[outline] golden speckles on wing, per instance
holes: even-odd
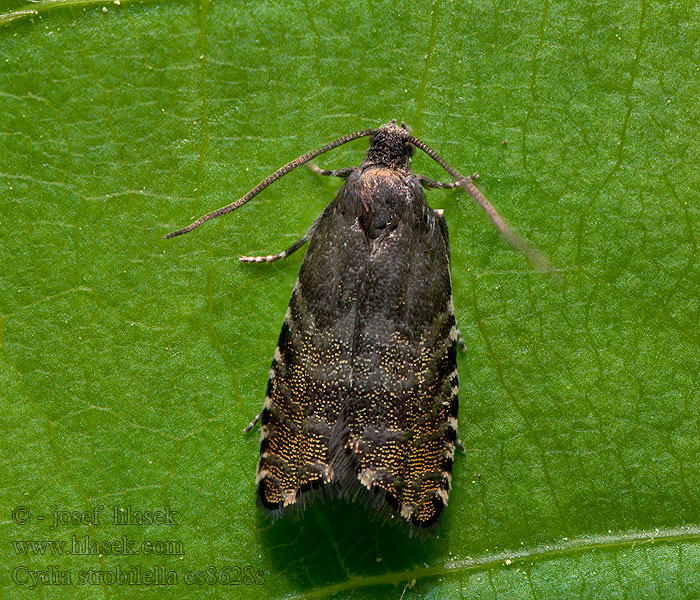
[[[335,477],[328,455],[331,430],[341,406],[341,391],[336,383],[343,380],[342,371],[350,368],[347,353],[337,341],[323,342],[316,339],[313,331],[297,332],[293,317],[296,313],[293,300],[287,313],[292,317],[286,320],[273,361],[268,387],[269,403],[266,399],[262,419],[269,434],[261,447],[258,482],[258,491],[262,504],[271,511],[279,511],[297,502],[302,492],[331,483]]]

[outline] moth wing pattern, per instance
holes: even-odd
[[[257,481],[259,503],[274,516],[303,507],[314,494],[325,493],[365,501],[379,516],[399,515],[415,529],[431,529],[439,523],[450,492],[452,463],[457,435],[458,383],[455,343],[457,332],[452,301],[447,232],[444,220],[428,206],[416,176],[387,169],[355,170],[317,220],[285,318],[271,370],[262,418],[261,451]]]
[[[293,510],[302,510],[312,496],[332,491],[327,487],[337,481],[329,457],[330,438],[341,408],[350,368],[349,356],[343,354],[343,339],[347,336],[341,332],[352,327],[346,320],[333,318],[332,314],[343,313],[343,291],[337,275],[343,268],[344,248],[353,242],[348,237],[341,246],[326,243],[327,237],[342,226],[341,217],[334,209],[335,200],[326,208],[315,222],[306,255],[291,297],[272,363],[262,415],[260,458],[257,477],[257,493],[261,506],[274,517]],[[326,278],[315,270],[316,263],[327,263]]]

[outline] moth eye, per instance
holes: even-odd
[[[415,154],[415,147],[413,144],[409,143],[407,143],[406,146],[406,150],[410,158],[411,157]]]

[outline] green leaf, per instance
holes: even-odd
[[[700,15],[696,2],[624,2],[245,3],[44,1],[8,0],[0,18],[0,400],[0,578],[6,597],[37,598],[245,597],[360,598],[695,598],[700,596],[700,405],[699,131],[698,82]],[[479,186],[508,220],[561,270],[562,285],[535,272],[501,240],[481,211],[463,193],[432,191],[431,205],[444,208],[451,232],[455,307],[468,351],[460,356],[460,432],[467,450],[455,462],[454,486],[445,521],[435,538],[409,539],[403,530],[373,523],[363,510],[345,504],[314,506],[302,518],[270,524],[259,514],[253,497],[258,437],[241,433],[262,405],[269,363],[303,253],[270,265],[240,265],[237,255],[279,252],[303,234],[338,186],[300,168],[245,207],[184,237],[165,241],[161,235],[241,196],[280,165],[343,134],[381,124],[395,117],[407,121],[418,135],[463,173],[480,172]],[[359,164],[367,141],[357,141],[318,160],[328,169]],[[170,515],[178,524],[114,524],[128,509]],[[440,179],[448,178],[425,156],[416,156],[415,170]],[[142,551],[128,555],[104,544],[126,539]],[[67,547],[26,548],[27,541],[63,541]],[[68,553],[87,536],[86,554]]]

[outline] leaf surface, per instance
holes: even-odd
[[[698,84],[700,15],[694,2],[522,2],[346,3],[38,2],[9,1],[0,10],[0,262],[0,529],[3,538],[0,580],[8,597],[485,598],[694,598],[700,596],[700,461],[700,269],[697,262],[700,179]],[[258,437],[240,433],[262,406],[268,369],[302,254],[268,265],[240,265],[237,255],[278,253],[302,235],[339,186],[300,168],[242,209],[181,238],[164,241],[162,235],[241,196],[280,165],[341,135],[394,119],[406,120],[416,133],[462,173],[480,172],[479,186],[511,224],[550,258],[562,275],[561,285],[533,271],[523,257],[509,248],[470,199],[459,192],[431,191],[430,203],[444,209],[451,235],[455,310],[468,351],[460,356],[460,432],[467,451],[456,459],[450,504],[438,537],[421,540],[372,522],[362,510],[342,504],[312,507],[301,520],[267,523],[253,500]],[[318,160],[325,169],[359,164],[367,142],[359,140]],[[53,566],[71,576],[70,584],[32,583],[26,572]],[[170,514],[176,523],[117,524],[139,510]],[[413,168],[434,178],[449,179],[426,156],[417,156]],[[103,543],[132,539],[140,553],[126,555]],[[26,548],[26,541],[64,541],[68,547]],[[86,535],[100,552],[74,552]]]

